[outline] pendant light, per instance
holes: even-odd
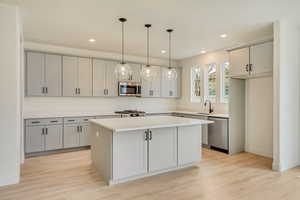
[[[128,79],[132,73],[131,67],[124,61],[124,23],[128,20],[125,18],[119,18],[119,20],[122,24],[122,59],[121,63],[118,64],[115,69],[115,73],[117,77],[117,78],[122,79]]]
[[[166,76],[167,79],[170,80],[176,80],[177,78],[177,73],[176,69],[171,67],[171,34],[173,31],[173,29],[168,29],[166,30],[169,34],[169,65],[168,70]]]
[[[147,62],[146,66],[142,68],[142,75],[143,79],[150,81],[153,80],[153,79],[156,75],[154,70],[152,68],[151,70],[151,65],[149,63],[149,29],[151,26],[151,24],[145,24],[145,26],[147,29]]]

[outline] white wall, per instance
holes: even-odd
[[[218,84],[217,91],[217,101],[214,105],[215,112],[222,113],[228,113],[228,105],[223,103],[220,103],[220,92],[221,94],[220,87],[220,66],[224,63],[229,60],[229,56],[228,52],[224,51],[219,51],[217,52],[204,54],[190,58],[185,59],[180,61],[179,65],[182,66],[182,96],[180,100],[178,101],[178,105],[177,107],[178,109],[194,111],[199,111],[199,112],[203,111],[203,102],[201,103],[197,103],[191,102],[190,98],[191,92],[190,86],[191,78],[191,74],[190,72],[192,67],[198,66],[204,69],[205,68],[207,64],[216,63],[217,65],[217,81],[218,79],[217,86]],[[202,94],[204,94],[204,91],[202,86]]]
[[[246,82],[246,135],[245,139],[246,145],[246,151],[252,153],[268,157],[273,157],[273,77],[264,77],[262,78],[248,79]]]
[[[273,168],[279,170],[285,170],[300,165],[300,129],[299,125],[300,121],[300,27],[298,23],[290,19],[285,19],[279,21],[274,24],[274,100],[274,155]]]
[[[1,29],[0,34],[0,89],[1,96],[0,101],[0,176],[0,186],[17,183],[19,182],[20,170],[20,144],[21,122],[21,113],[20,104],[21,100],[20,89],[20,31],[18,11],[17,8],[1,4],[0,5],[0,25]]]

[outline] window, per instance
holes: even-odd
[[[229,95],[229,84],[230,80],[229,75],[229,62],[225,62],[225,63],[221,65],[221,102],[224,103],[228,103]]]
[[[206,97],[207,99],[213,101],[211,102],[216,102],[217,90],[217,68],[216,64],[210,64],[208,65],[207,66],[207,80]]]
[[[201,102],[201,84],[202,80],[201,73],[201,68],[199,67],[192,67],[191,70],[191,102]]]

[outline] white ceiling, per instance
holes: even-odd
[[[15,2],[20,5],[24,23],[24,32],[25,40],[95,50],[101,50],[113,52],[120,52],[121,46],[121,26],[117,19],[125,16],[128,20],[125,26],[125,50],[127,54],[146,56],[146,31],[143,24],[152,23],[150,42],[151,48],[150,56],[155,57],[167,57],[167,54],[161,54],[161,49],[168,49],[168,36],[164,29],[171,28],[175,29],[173,36],[173,58],[180,59],[196,55],[202,50],[210,51],[227,48],[252,41],[272,37],[272,22],[288,15],[297,14],[300,10],[300,0],[0,0],[0,2]],[[223,39],[218,36],[224,33],[228,34],[228,38]],[[96,38],[96,43],[89,43],[88,38]]]

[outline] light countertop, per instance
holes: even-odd
[[[116,132],[129,131],[140,130],[149,129],[160,128],[177,127],[186,126],[199,125],[213,123],[212,121],[195,119],[185,118],[170,116],[145,116],[147,117],[128,118],[124,118],[102,119],[93,119],[88,121],[97,125],[98,125]]]
[[[121,114],[116,114],[112,111],[97,111],[71,112],[73,111],[66,112],[55,111],[51,112],[32,112],[24,113],[24,119],[28,119],[47,118],[52,118],[71,117],[78,117],[97,116],[118,116]],[[211,114],[195,112],[178,110],[173,110],[169,111],[161,111],[146,112],[146,114],[160,114],[158,113],[166,114],[170,114],[174,113],[191,115],[198,116],[218,117],[223,118],[229,118],[229,114],[217,114],[215,113]]]

